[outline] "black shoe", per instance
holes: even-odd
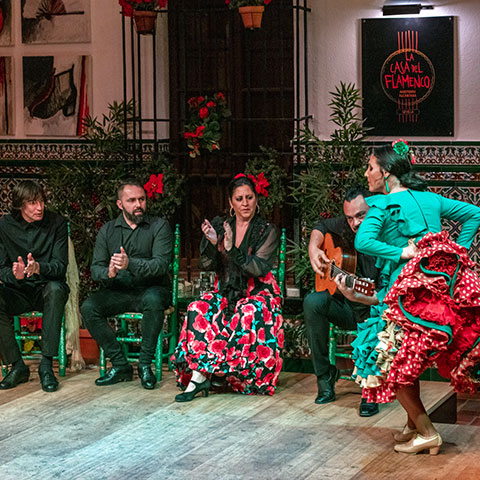
[[[52,370],[53,369],[39,369],[39,374],[42,390],[46,392],[55,392],[58,388],[59,384]]]
[[[335,383],[338,379],[340,374],[339,370],[333,365],[329,365],[329,371],[327,375],[323,377],[317,379],[318,389],[318,394],[315,400],[315,404],[324,404],[332,402],[336,399],[334,387]]]
[[[213,374],[210,381],[211,381],[211,386],[215,387],[220,389],[226,387],[226,377],[225,375],[221,376]]]
[[[152,368],[148,365],[139,366],[141,365],[138,366],[138,375],[141,381],[141,384],[143,388],[148,389],[154,389],[155,385],[157,382],[157,380],[151,369]]]
[[[107,371],[107,373],[94,381],[97,386],[103,386],[112,385],[120,382],[127,381],[132,381],[133,375],[133,370],[131,365],[124,366],[118,367],[113,367]]]
[[[177,402],[188,402],[192,401],[197,393],[202,392],[202,396],[208,397],[210,386],[210,381],[207,379],[202,382],[198,383],[192,380],[191,380],[195,385],[194,390],[176,395],[175,400]]]
[[[10,389],[15,387],[21,383],[25,383],[29,380],[30,370],[25,364],[24,366],[11,369],[0,383],[0,389]]]
[[[359,409],[359,416],[364,417],[370,417],[379,413],[379,408],[377,403],[367,403],[366,399],[362,397],[361,402]]]

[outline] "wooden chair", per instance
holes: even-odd
[[[172,305],[165,312],[166,320],[158,338],[154,360],[155,366],[155,376],[159,382],[162,378],[162,363],[164,359],[168,359],[169,368],[171,368],[170,358],[177,344],[178,336],[178,285],[180,254],[180,229],[178,223],[175,228],[174,239],[174,255],[173,262],[170,267],[172,272]],[[120,328],[117,332],[117,340],[124,346],[124,350],[128,361],[138,361],[138,353],[129,351],[128,345],[141,343],[142,337],[128,331],[128,322],[134,321],[139,322],[143,317],[142,313],[132,312],[127,312],[122,314],[117,315],[113,318],[120,321]],[[100,348],[100,375],[103,376],[106,371],[106,361],[104,349]],[[168,351],[164,353],[163,348],[164,339],[168,339],[169,343]]]
[[[357,330],[344,330],[330,323],[329,338],[329,364],[336,365],[337,358],[348,359],[352,360],[350,345],[351,342],[348,342],[348,345],[338,345],[338,341],[340,337],[357,336]],[[353,381],[352,375],[353,369],[340,369],[340,378]]]
[[[276,279],[278,284],[281,291],[281,295],[283,296],[285,292],[285,273],[286,251],[287,242],[286,237],[286,230],[284,227],[281,232],[278,263],[276,267],[272,271]]]

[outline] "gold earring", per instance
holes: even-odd
[[[233,217],[234,215],[234,210],[232,206],[230,209],[230,216]]]

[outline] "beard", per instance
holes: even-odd
[[[123,212],[126,218],[131,222],[137,225],[141,223],[143,220],[145,216],[145,210],[140,208],[138,208],[132,213],[127,212],[124,208]],[[141,214],[135,214],[135,212],[141,212]]]

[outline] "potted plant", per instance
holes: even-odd
[[[311,267],[308,255],[308,243],[313,224],[321,217],[328,218],[342,213],[342,199],[344,194],[352,185],[365,184],[364,170],[367,154],[367,147],[364,143],[369,129],[364,126],[364,121],[361,117],[361,91],[353,85],[340,82],[340,86],[335,87],[335,91],[331,92],[330,119],[336,126],[328,141],[320,139],[307,127],[298,131],[294,143],[301,160],[294,177],[294,182],[290,194],[301,218],[299,242],[292,242],[292,248],[289,253],[295,257],[293,268],[297,280],[301,282],[300,286],[309,291],[314,286],[314,273]]]
[[[268,5],[273,0],[225,0],[225,3],[232,9],[238,9],[243,21],[244,27],[249,29],[260,28],[265,5]]]
[[[219,143],[222,132],[222,121],[231,116],[231,111],[227,108],[224,93],[219,92],[211,96],[204,96],[192,97],[188,100],[189,110],[189,116],[185,124],[184,137],[190,150],[190,157],[194,158],[200,155],[200,149],[203,148],[211,152],[221,149]]]
[[[164,8],[167,4],[167,0],[119,0],[119,3],[122,8],[122,15],[129,17],[133,17],[134,22],[137,33],[142,34],[149,34],[154,32],[158,8]]]

